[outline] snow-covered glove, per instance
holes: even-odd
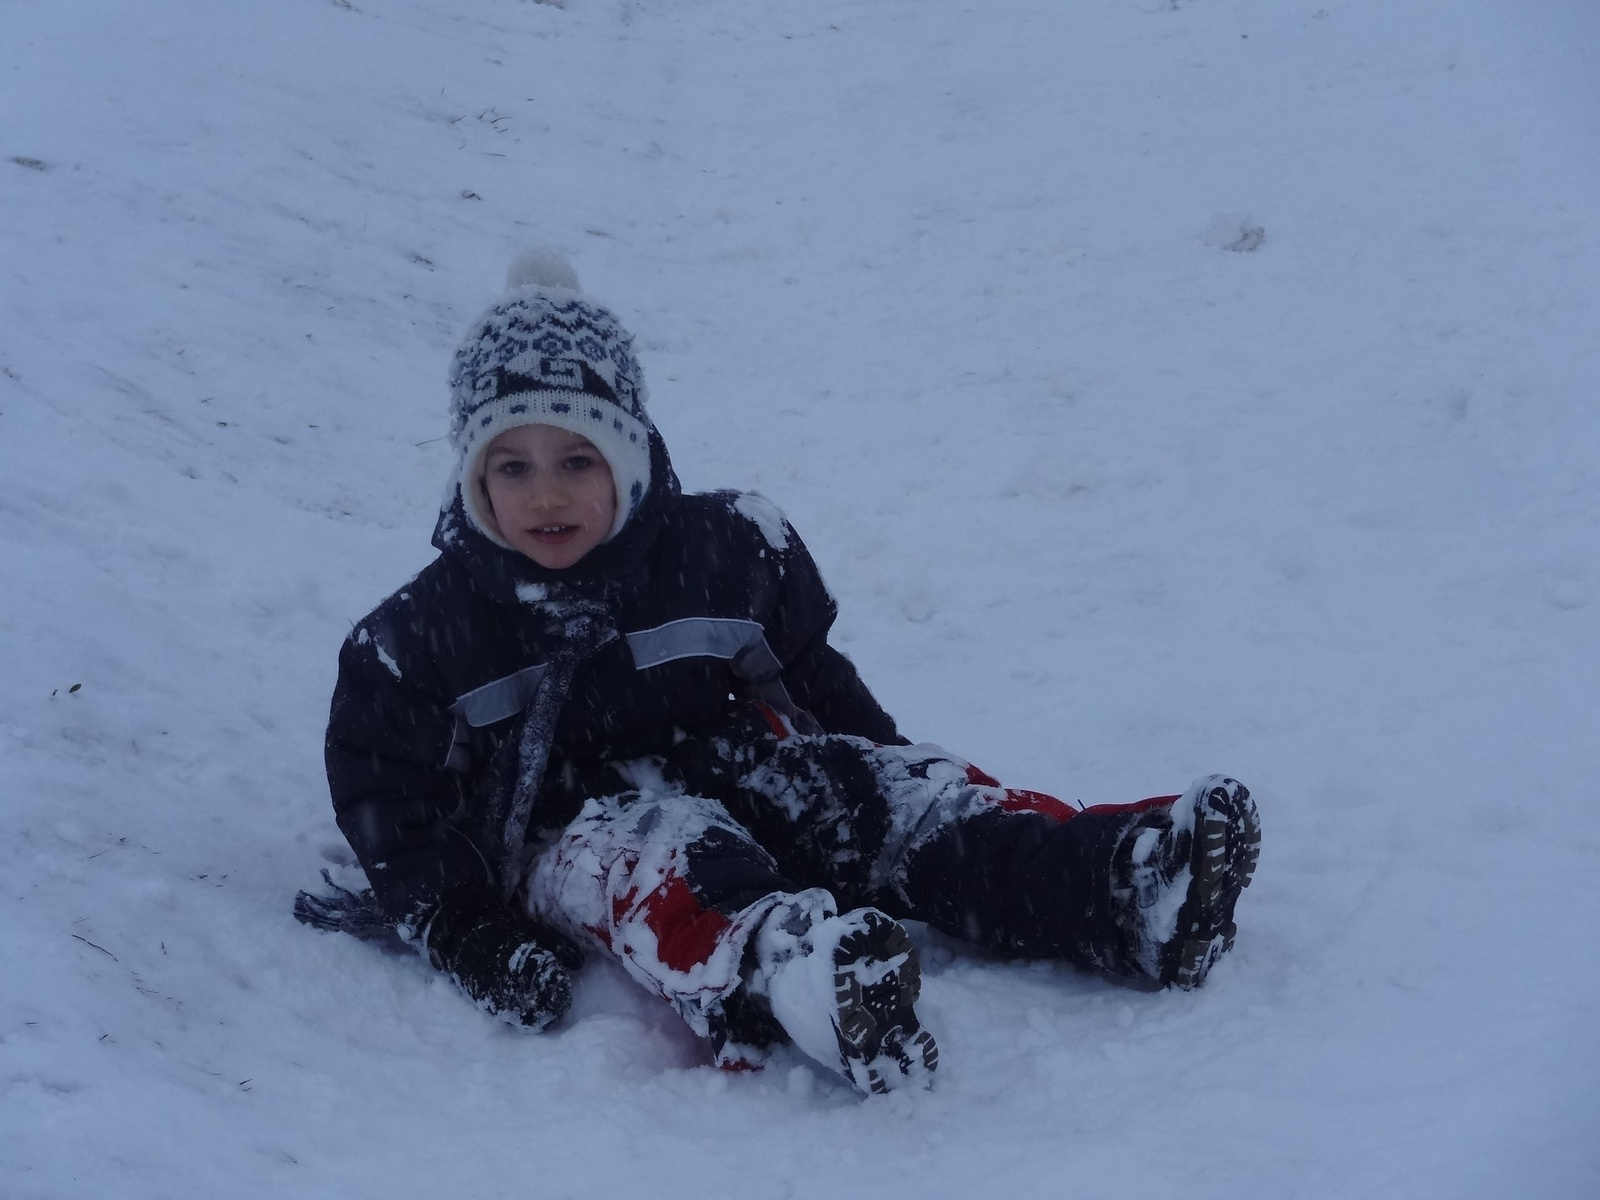
[[[571,972],[581,966],[582,953],[572,941],[556,931],[527,919],[519,919],[491,889],[472,889],[451,893],[429,914],[419,930],[431,964],[448,974],[481,1008],[512,1023],[539,1030],[550,1026],[571,1007]]]

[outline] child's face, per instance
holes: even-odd
[[[601,454],[582,436],[554,426],[537,424],[513,427],[499,434],[487,448],[482,484],[503,539],[542,567],[559,570],[576,564],[609,534],[616,512],[616,496],[612,472]]]

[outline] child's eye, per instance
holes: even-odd
[[[577,471],[584,471],[593,466],[593,459],[586,455],[575,455],[566,459],[564,465],[568,470]]]
[[[504,460],[496,468],[496,472],[506,476],[520,476],[528,470],[528,464],[520,460]]]

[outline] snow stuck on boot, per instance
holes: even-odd
[[[756,936],[757,971],[750,988],[767,998],[773,1013],[798,1049],[816,1061],[841,1072],[863,1093],[881,1093],[910,1086],[928,1087],[937,1064],[937,1046],[931,1034],[922,1028],[913,1007],[921,989],[918,951],[901,925],[879,910],[866,908],[835,916],[832,896],[815,889],[800,893],[773,911]]]
[[[1259,852],[1260,826],[1256,807],[1244,785],[1224,775],[1210,775],[1197,780],[1155,822],[1133,832],[1123,893],[1135,957],[1142,971],[1164,987],[1194,988],[1201,985],[1218,958],[1232,947],[1236,934],[1233,913],[1241,892],[1251,882]]]

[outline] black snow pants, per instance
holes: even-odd
[[[533,863],[527,881],[528,903],[537,916],[616,956],[633,977],[671,1001],[695,1031],[711,1038],[723,1060],[748,1056],[754,1036],[730,1036],[724,1006],[738,987],[744,950],[751,934],[774,904],[799,892],[821,889],[838,912],[870,905],[1002,952],[1110,967],[1123,960],[1113,913],[1111,869],[1116,846],[1144,812],[1176,796],[1080,810],[1042,793],[1006,788],[974,766],[932,745],[892,746],[844,735],[801,736],[779,713],[751,704],[714,734],[684,739],[664,756],[608,765],[606,777]]]

